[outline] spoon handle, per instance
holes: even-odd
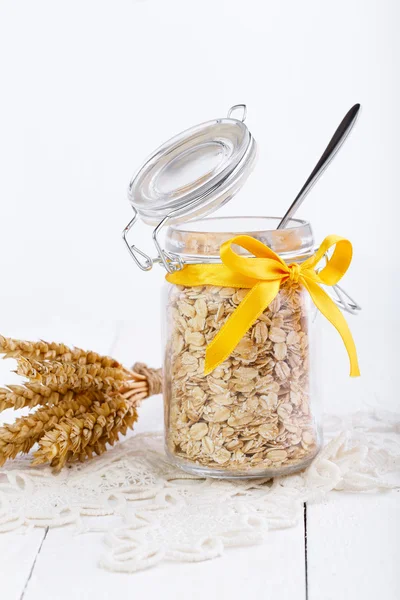
[[[298,209],[313,186],[328,166],[342,145],[349,134],[355,123],[361,107],[360,104],[355,104],[347,113],[338,127],[329,143],[309,177],[280,222],[277,229],[281,229],[285,227],[288,222]]]

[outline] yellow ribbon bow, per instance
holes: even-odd
[[[206,349],[205,368],[205,376],[211,372],[229,356],[248,330],[276,297],[282,284],[288,280],[301,283],[308,291],[314,303],[341,335],[350,359],[350,376],[355,377],[360,375],[355,344],[344,316],[331,298],[320,286],[322,285],[332,286],[339,282],[349,267],[352,257],[352,246],[350,241],[335,235],[327,236],[316,253],[300,264],[294,263],[288,264],[277,254],[261,242],[247,235],[239,235],[221,245],[220,252],[222,264],[209,264],[187,265],[181,270],[165,276],[170,283],[186,286],[194,286],[205,285],[251,289]],[[323,269],[317,273],[315,268],[327,251],[335,245],[334,252]],[[254,257],[239,256],[232,248],[233,243],[252,253]]]

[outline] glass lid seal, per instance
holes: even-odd
[[[236,105],[230,109],[227,117],[206,122],[193,127],[175,136],[163,144],[149,157],[132,178],[128,190],[128,197],[132,205],[144,222],[151,225],[158,225],[165,217],[169,216],[169,224],[186,221],[208,215],[227,202],[239,190],[252,170],[256,156],[256,143],[244,122],[246,115],[246,106]],[[240,119],[232,118],[240,110]]]
[[[183,267],[182,257],[162,249],[158,236],[162,228],[168,225],[186,222],[208,215],[230,200],[245,182],[255,163],[257,151],[255,141],[244,122],[247,114],[246,105],[240,104],[231,107],[226,118],[217,119],[200,124],[180,133],[163,144],[150,156],[131,179],[128,190],[128,197],[134,212],[134,217],[123,231],[123,239],[127,248],[138,267],[143,270],[150,270],[154,263],[161,263],[169,273]],[[152,236],[158,255],[155,259],[151,257],[128,241],[128,234],[139,217],[146,224],[155,226]]]

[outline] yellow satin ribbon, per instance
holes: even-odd
[[[281,257],[261,242],[247,235],[239,235],[221,245],[220,252],[222,264],[209,264],[187,265],[181,270],[165,277],[171,283],[186,286],[194,286],[205,285],[251,289],[208,346],[206,350],[205,365],[205,375],[209,374],[229,356],[248,330],[278,294],[281,285],[288,280],[302,284],[308,291],[314,303],[320,311],[336,328],[343,340],[350,360],[350,376],[355,377],[360,375],[355,344],[345,318],[335,303],[319,285],[332,286],[339,282],[349,267],[352,257],[352,246],[350,241],[335,235],[327,236],[316,253],[304,262],[287,264]],[[323,269],[317,273],[315,268],[327,251],[335,245],[334,252]],[[234,243],[251,253],[254,257],[239,256],[231,247]]]

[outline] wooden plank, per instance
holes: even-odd
[[[202,600],[206,598],[228,598],[232,600],[241,600],[248,595],[255,598],[278,598],[282,600],[305,600],[304,550],[303,523],[301,519],[298,526],[290,529],[270,532],[265,543],[259,546],[228,550],[221,558],[200,563],[163,563],[152,569],[130,575],[108,572],[99,568],[96,563],[102,550],[101,534],[91,534],[73,536],[70,530],[62,529],[50,531],[37,561],[25,595],[24,600],[69,600],[74,597],[83,600],[105,600],[110,598],[127,597],[163,598],[163,600]]]
[[[394,491],[385,493],[360,495],[356,494],[332,493],[325,503],[307,505],[307,516],[308,600],[375,600],[379,598],[386,600],[398,600],[400,596],[400,577],[398,563],[400,552],[400,491]]]
[[[19,600],[23,597],[23,593],[33,571],[34,565],[41,548],[46,535],[46,530],[40,529],[35,529],[27,533],[11,532],[0,535],[0,555],[1,559],[0,564],[1,589],[0,596],[3,600]]]

